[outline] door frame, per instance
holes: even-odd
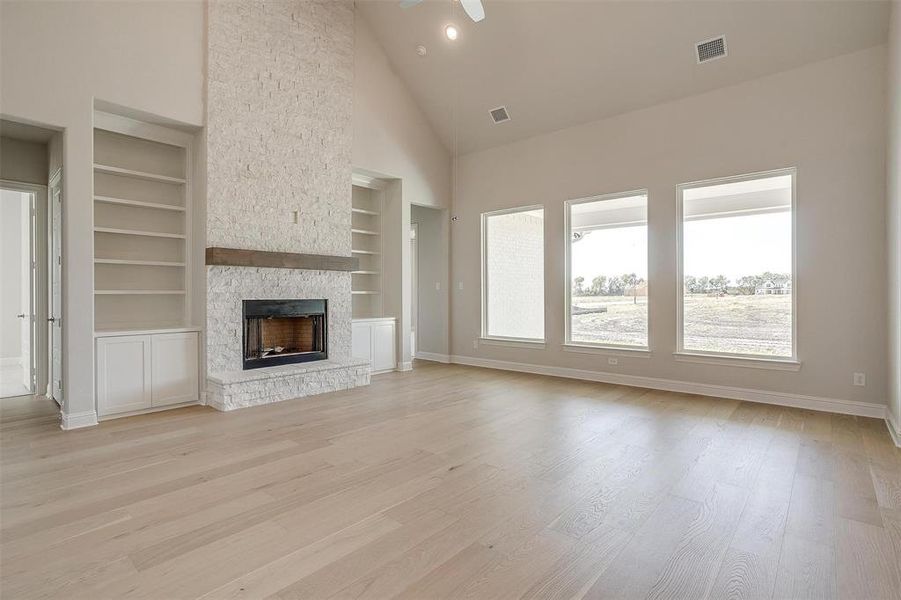
[[[412,334],[411,355],[411,359],[416,357],[416,354],[419,349],[419,311],[420,307],[419,298],[420,297],[419,290],[419,232],[418,223],[411,221],[410,229],[411,269],[411,274],[410,278],[411,286],[411,328]]]
[[[65,305],[65,292],[63,283],[65,275],[62,262],[63,250],[64,203],[63,186],[63,168],[59,167],[50,174],[48,185],[46,203],[46,263],[47,267],[46,280],[47,315],[48,319],[45,340],[47,346],[46,359],[46,384],[45,397],[53,399],[61,408],[63,404],[63,378],[65,357],[64,348],[64,332],[62,321]],[[54,225],[53,221],[54,209],[50,192],[55,188],[59,188],[60,198],[59,225],[57,229],[59,240],[54,239]],[[58,391],[54,394],[54,347],[53,343],[54,327],[57,329],[59,337],[59,356]],[[56,259],[59,272],[59,278],[57,284],[59,296],[59,314],[55,314],[54,303],[54,294],[56,290],[53,283],[54,259]],[[54,256],[54,247],[59,248],[59,257]]]
[[[49,281],[49,263],[44,260],[47,248],[46,241],[50,238],[46,223],[47,209],[48,186],[0,178],[0,188],[7,190],[31,194],[30,211],[30,230],[29,259],[32,265],[29,274],[30,295],[28,308],[31,322],[28,373],[31,394],[35,394],[48,375],[47,369],[48,363],[43,358],[49,356],[48,338],[45,334],[47,325]]]

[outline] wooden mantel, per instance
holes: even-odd
[[[207,247],[206,252],[206,265],[213,266],[235,266],[334,271],[351,271],[358,270],[359,258],[350,256],[338,256],[277,252],[215,247]]]

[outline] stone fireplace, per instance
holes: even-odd
[[[351,204],[353,89],[353,3],[348,0],[318,0],[307,2],[216,2],[208,4],[208,57],[206,142],[203,154],[206,164],[206,283],[206,335],[207,403],[223,411],[369,384],[369,365],[351,358]],[[280,322],[277,328],[246,328],[246,302],[292,301],[310,298],[324,303],[322,314],[297,325],[295,342],[270,336],[284,334],[289,323]],[[260,336],[253,354],[248,356],[245,346],[246,336]],[[280,364],[258,362],[268,358]]]

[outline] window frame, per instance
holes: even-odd
[[[650,198],[649,190],[644,188],[627,191],[610,193],[568,200],[564,201],[564,240],[565,244],[564,291],[564,339],[563,346],[565,350],[579,351],[583,349],[588,352],[597,351],[604,354],[631,353],[650,354],[651,348],[650,297],[650,236],[648,235],[645,257],[648,273],[648,333],[647,344],[642,346],[619,344],[572,341],[571,332],[572,281],[571,272],[571,208],[576,205],[601,201],[605,201],[637,196],[645,196],[648,215],[645,225],[649,234],[650,214],[649,216]]]
[[[481,302],[481,321],[480,340],[484,343],[491,345],[507,345],[512,347],[541,348],[545,347],[547,336],[547,316],[546,312],[547,304],[546,267],[547,251],[547,225],[545,217],[546,210],[543,204],[528,205],[483,212],[480,217],[480,228]],[[489,217],[526,212],[542,210],[542,259],[545,263],[542,267],[543,274],[542,281],[542,298],[543,326],[541,338],[525,338],[521,337],[488,335],[488,291],[487,254],[487,226]]]
[[[676,186],[676,349],[674,353],[675,359],[683,362],[795,371],[800,370],[801,363],[798,352],[798,287],[797,248],[798,172],[797,167],[787,167],[771,170],[683,183]],[[716,352],[690,349],[684,348],[684,191],[692,189],[717,185],[735,183],[785,175],[791,176],[791,258],[792,272],[791,276],[792,296],[792,356],[770,356],[755,354]]]

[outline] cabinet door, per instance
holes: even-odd
[[[117,336],[97,339],[97,394],[98,414],[101,416],[145,409],[151,407],[150,374],[151,350],[150,336]]]
[[[372,327],[372,371],[378,371],[392,370],[396,368],[395,345],[395,326],[393,322],[386,323],[375,323]]]
[[[161,334],[152,336],[152,361],[151,372],[152,406],[156,407],[179,403],[192,402],[198,400],[198,336],[196,332],[183,333]]]
[[[358,359],[372,361],[372,328],[370,323],[352,323],[352,357]]]

